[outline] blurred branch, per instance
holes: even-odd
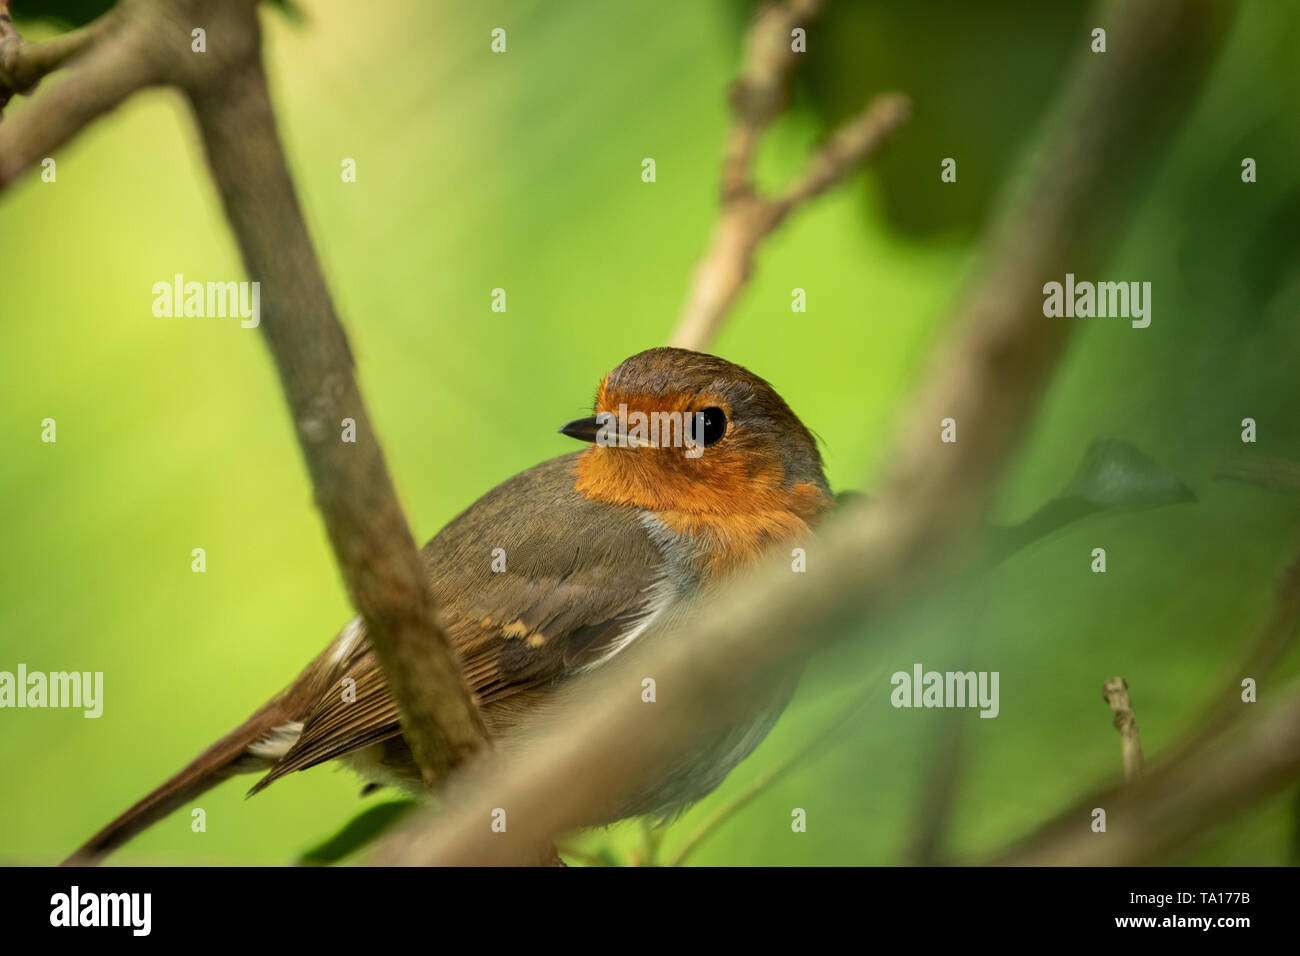
[[[1255,485],[1276,491],[1300,491],[1300,462],[1274,458],[1242,455],[1230,459],[1222,464],[1213,477],[1220,479],[1232,480]]]
[[[1136,780],[1129,777],[1126,753],[1126,784],[1095,792],[992,861],[1000,865],[1129,865],[1155,861],[1163,850],[1203,829],[1209,822],[1224,823],[1229,815],[1262,800],[1300,775],[1300,688],[1299,684],[1288,691],[1289,702],[1264,719],[1242,726],[1243,703],[1236,687],[1206,710],[1195,732],[1173,754],[1160,760],[1155,769]],[[1270,615],[1256,642],[1251,656],[1275,658],[1277,649],[1290,643],[1300,629],[1300,553],[1296,554],[1280,577]],[[1088,825],[1090,811],[1098,807],[1107,810],[1106,834],[1093,833]]]
[[[719,331],[726,314],[752,273],[754,256],[759,245],[795,208],[849,176],[907,118],[911,102],[899,93],[876,97],[861,113],[844,124],[809,161],[804,171],[774,198],[760,196],[754,181],[754,164],[763,133],[788,104],[789,78],[803,53],[794,52],[791,31],[812,21],[820,12],[821,0],[791,0],[761,8],[748,34],[746,55],[740,76],[733,84],[729,95],[733,119],[726,141],[721,179],[721,209],[711,244],[695,271],[692,286],[668,344],[704,351]]]
[[[1251,676],[1258,687],[1286,657],[1300,635],[1300,548],[1278,576],[1275,585],[1275,595],[1271,610],[1226,685],[1203,710],[1193,727],[1169,759],[1176,760],[1182,759],[1235,723],[1242,711],[1240,679]]]
[[[1093,793],[1028,838],[990,861],[993,865],[1097,865],[1118,866],[1158,862],[1165,853],[1213,825],[1225,824],[1233,815],[1261,801],[1300,777],[1300,687],[1292,687],[1289,701],[1265,717],[1238,728],[1211,745],[1199,747],[1185,757],[1159,766],[1137,781]],[[1092,808],[1106,809],[1107,831],[1095,834],[1089,825]]]
[[[935,866],[945,862],[945,843],[956,802],[964,757],[965,715],[957,710],[948,710],[942,717],[924,777],[913,835],[904,853],[904,863],[913,866]]]
[[[1188,108],[1224,37],[1235,6],[1156,0],[1109,9],[1111,52],[1082,58],[1020,192],[1005,203],[986,245],[983,260],[890,454],[891,468],[875,501],[850,505],[829,522],[808,555],[817,570],[794,575],[781,555],[714,592],[679,618],[684,623],[561,691],[547,720],[531,730],[525,746],[504,739],[496,756],[456,776],[437,815],[424,817],[380,846],[379,861],[400,864],[508,863],[519,859],[543,838],[602,821],[658,775],[674,758],[730,724],[821,643],[908,597],[961,556],[988,508],[999,479],[1024,438],[1074,324],[1043,317],[1041,286],[1050,277],[1092,271],[1118,237],[1128,199]],[[641,680],[647,673],[672,692],[673,706],[649,705],[640,699]],[[484,824],[495,807],[511,808],[510,833],[491,833]],[[939,441],[940,422],[948,416],[960,423],[958,442]]]
[[[1279,574],[1275,586],[1276,595],[1271,612],[1236,666],[1235,675],[1202,711],[1195,724],[1169,759],[1179,760],[1233,724],[1241,712],[1241,678],[1251,677],[1260,685],[1287,656],[1300,636],[1300,548]],[[1242,455],[1227,462],[1216,472],[1215,477],[1243,482],[1276,491],[1289,492],[1300,490],[1300,463],[1283,459]]]
[[[118,106],[136,91],[164,81],[168,48],[162,45],[155,28],[151,28],[139,2],[127,0],[100,19],[103,25],[90,34],[82,34],[85,50],[70,76],[17,115],[0,125],[0,191],[5,189],[22,174],[85,129],[92,122]]]
[[[1113,438],[1094,439],[1066,486],[1025,520],[1013,526],[996,526],[985,532],[984,561],[989,570],[1036,542],[1077,521],[1118,511],[1132,512],[1196,499],[1190,489],[1176,476],[1133,445]],[[936,736],[924,777],[913,838],[904,852],[908,865],[939,865],[946,861],[944,845],[958,795],[961,768],[966,761],[963,744],[965,720],[960,711],[949,711]],[[981,598],[980,612],[988,590],[977,582],[972,594]],[[973,654],[972,637],[969,626],[965,655]],[[968,621],[977,614],[967,612]]]
[[[250,278],[261,285],[262,326],[277,369],[334,553],[354,604],[361,613],[400,711],[403,733],[428,785],[445,782],[451,768],[488,745],[488,735],[439,620],[432,593],[353,373],[353,358],[310,240],[278,136],[263,67],[256,0],[124,0],[114,12],[123,22],[90,52],[79,71],[0,130],[0,187],[144,85],[166,83],[187,95],[203,139],[214,178]],[[212,40],[206,53],[196,54],[176,37],[188,37],[194,24],[202,24]],[[341,441],[343,419],[355,420],[356,443]]]
[[[1127,684],[1122,677],[1113,677],[1103,683],[1103,699],[1107,702],[1114,714],[1114,725],[1121,735],[1122,760],[1125,780],[1132,781],[1141,776],[1143,760],[1138,728],[1128,692]]]
[[[782,3],[766,3],[757,13],[746,37],[746,51],[740,74],[730,87],[729,100],[733,118],[726,141],[722,174],[722,192],[724,199],[741,193],[753,191],[753,166],[762,134],[770,123],[787,107],[789,98],[789,79],[803,54],[795,52],[791,34],[796,27],[806,26],[821,14],[822,0],[787,0]]]

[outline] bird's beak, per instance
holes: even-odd
[[[573,421],[559,429],[559,433],[585,442],[596,443],[602,428],[608,428],[612,431],[606,433],[604,441],[616,447],[659,447],[656,443],[648,439],[627,433],[618,428],[619,422],[612,420],[607,423],[599,421],[598,416],[593,416]]]
[[[559,433],[582,441],[592,443],[596,441],[598,432],[601,426],[597,423],[597,419],[594,415],[589,417],[571,421],[559,429]]]

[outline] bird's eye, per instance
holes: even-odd
[[[724,437],[727,427],[727,419],[725,413],[718,407],[708,407],[693,417],[694,427],[698,428],[702,415],[702,423],[701,434],[696,435],[696,440],[705,446],[712,446]]]

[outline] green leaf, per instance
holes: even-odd
[[[1196,496],[1177,476],[1131,444],[1115,439],[1097,439],[1090,447],[1071,481],[1061,497],[1081,499],[1098,509],[1141,510],[1169,504],[1196,500]]]
[[[308,866],[334,864],[366,845],[393,826],[397,821],[416,805],[416,800],[407,799],[386,802],[369,807],[350,821],[337,833],[318,845],[304,852],[297,861],[297,865]]]
[[[1116,439],[1098,439],[1091,444],[1075,473],[1060,495],[1050,500],[1022,523],[1009,527],[993,528],[989,534],[987,557],[989,563],[995,564],[1028,545],[1078,520],[1098,513],[1145,510],[1171,504],[1196,500],[1196,496],[1178,476],[1129,443]]]

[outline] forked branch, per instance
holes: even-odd
[[[795,209],[848,176],[909,116],[910,100],[898,93],[880,95],[841,128],[811,157],[802,173],[772,197],[761,195],[754,181],[754,164],[765,130],[789,103],[789,79],[803,54],[794,49],[793,31],[810,23],[820,13],[821,0],[788,0],[784,3],[766,5],[759,13],[748,35],[744,65],[730,92],[732,119],[725,147],[721,181],[721,207],[711,244],[697,267],[685,304],[668,343],[673,346],[706,351],[750,276],[758,247]]]
[[[11,0],[0,0],[0,112],[15,94],[31,94],[43,77],[58,69],[99,42],[117,23],[115,12],[111,10],[89,24],[44,42],[34,43],[24,40],[13,22],[11,12]]]

